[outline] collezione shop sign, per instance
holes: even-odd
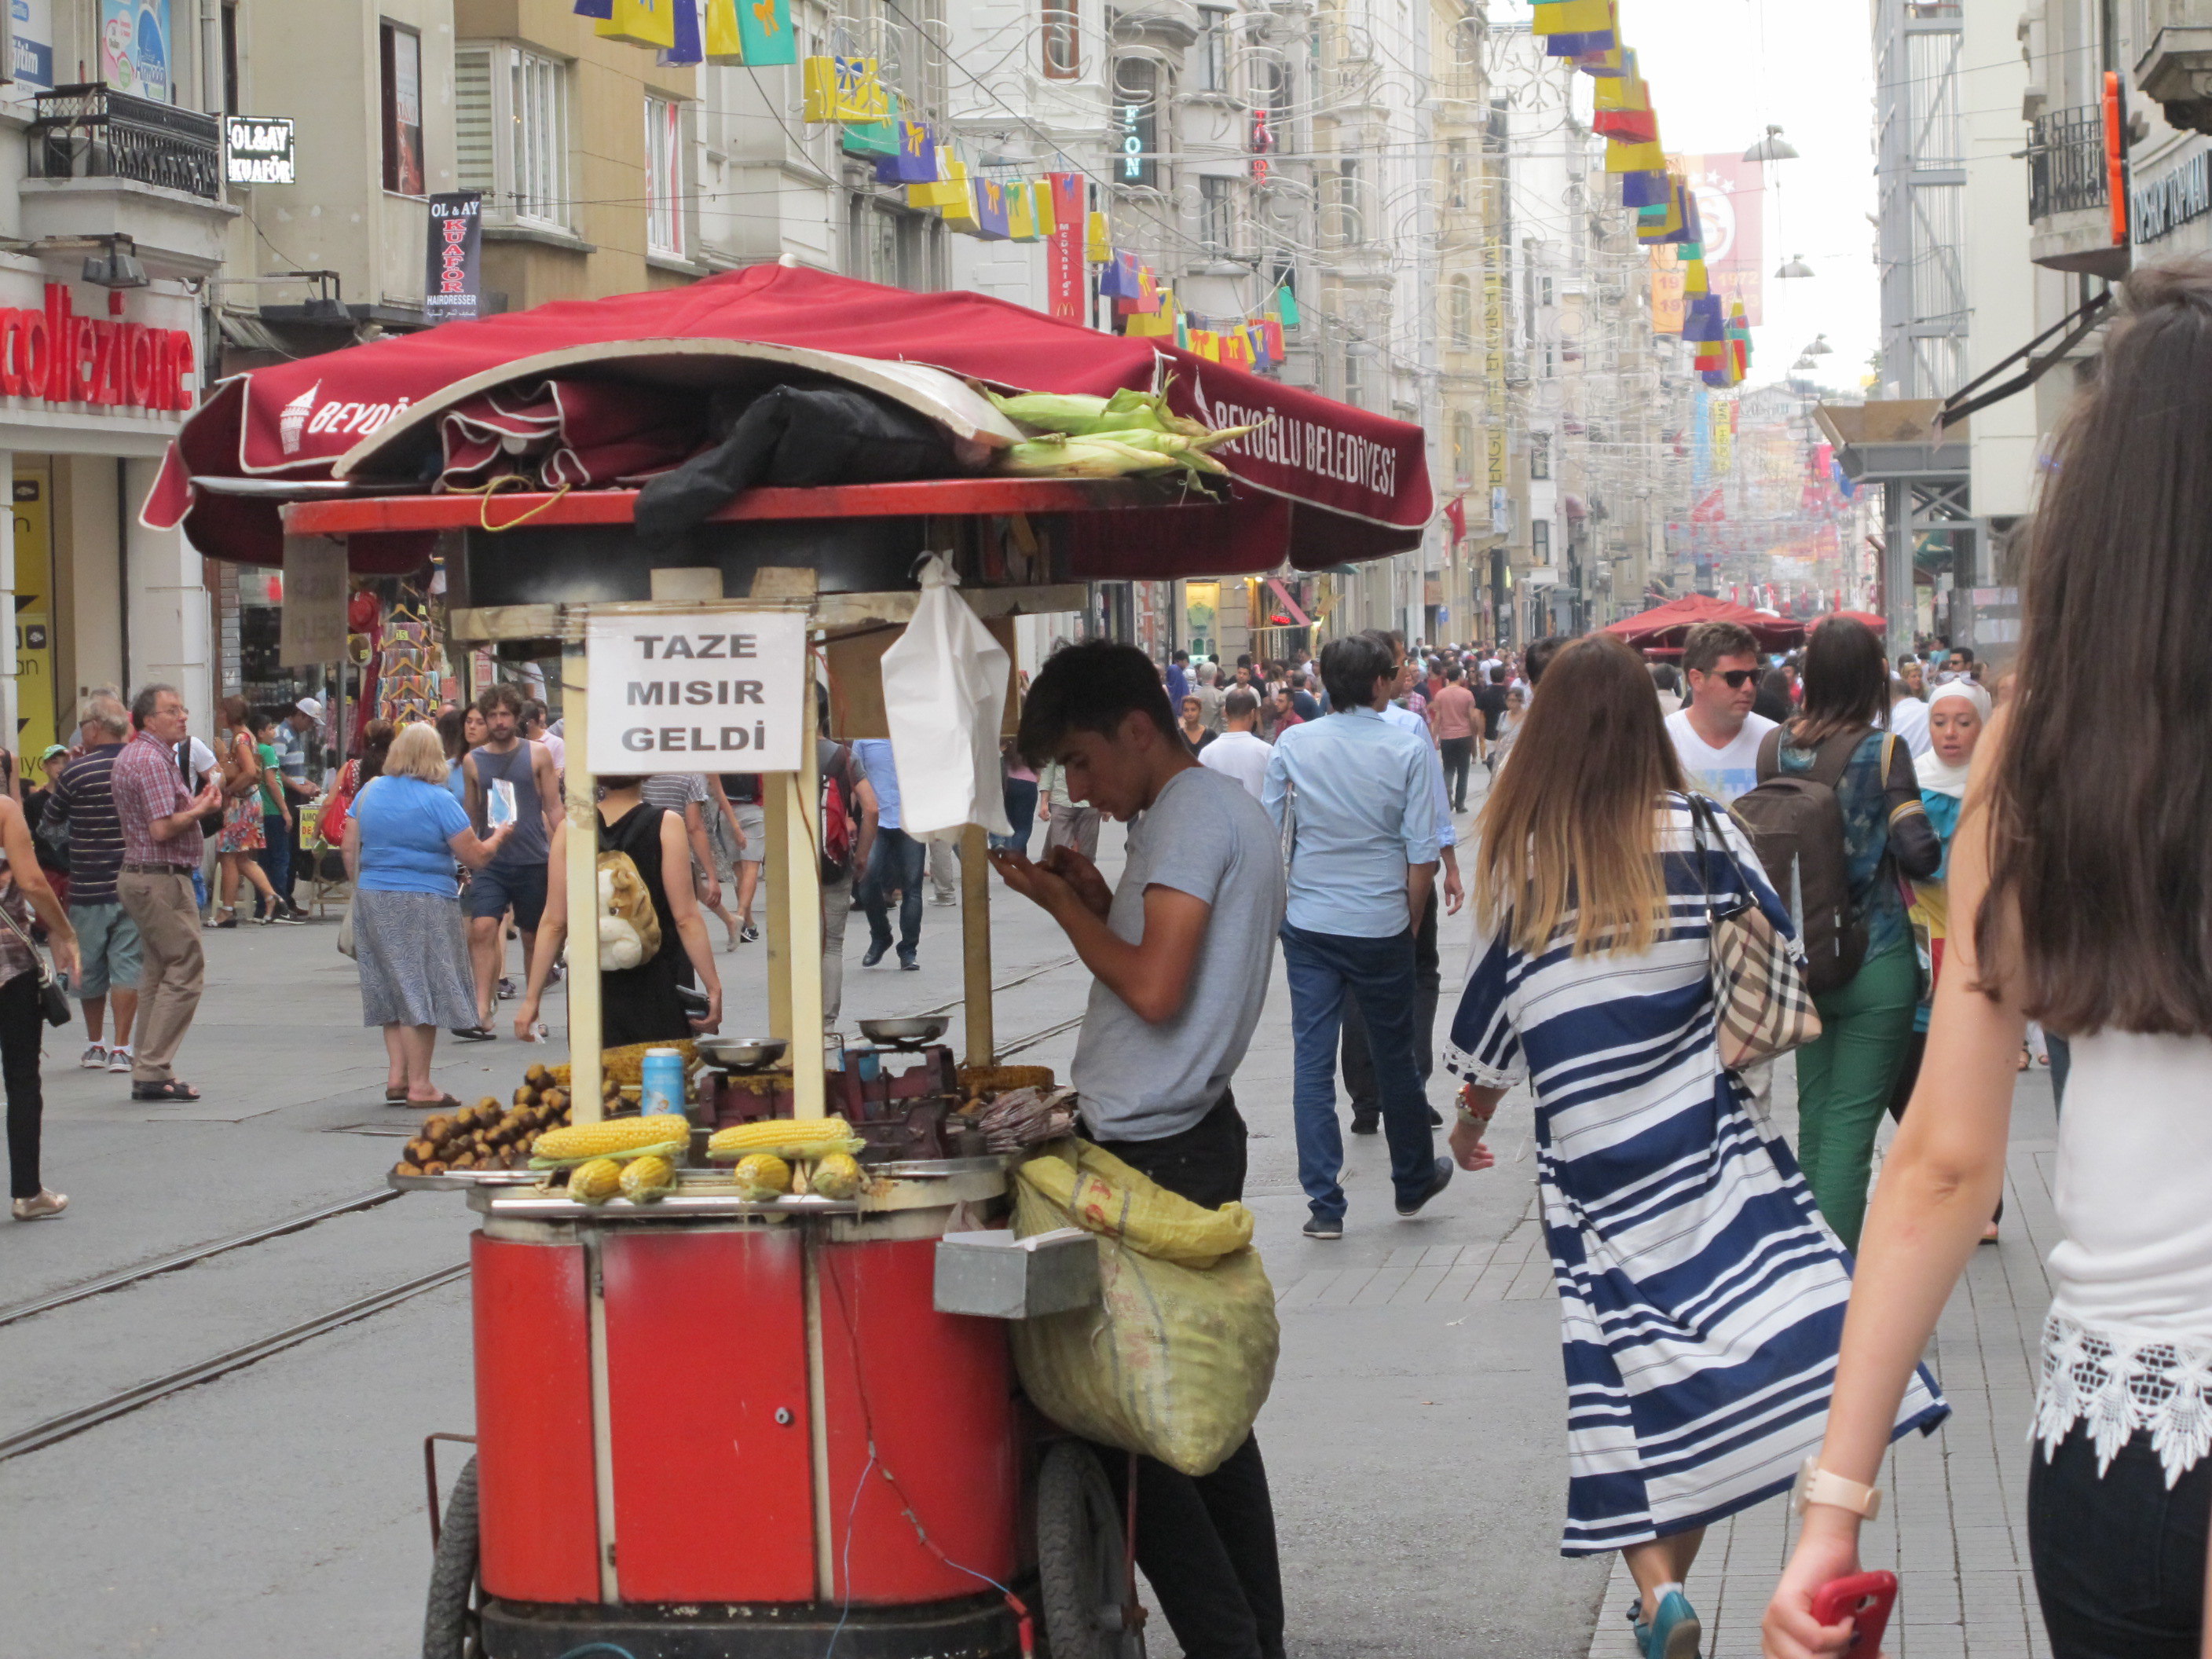
[[[44,309],[0,309],[0,394],[58,403],[159,410],[189,410],[197,400],[190,384],[196,368],[196,348],[191,332],[75,313],[67,284],[46,283]]]

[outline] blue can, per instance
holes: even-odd
[[[681,1052],[672,1048],[658,1048],[647,1050],[641,1066],[641,1110],[643,1115],[685,1113],[685,1066]]]

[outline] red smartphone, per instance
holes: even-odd
[[[1811,1608],[1812,1615],[1822,1626],[1836,1625],[1849,1617],[1853,1622],[1853,1632],[1847,1651],[1859,1659],[1872,1659],[1878,1653],[1898,1589],[1898,1579],[1893,1572],[1880,1570],[1829,1581],[1814,1594]]]

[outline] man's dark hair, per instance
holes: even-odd
[[[1330,641],[1322,651],[1320,661],[1323,684],[1334,713],[1373,707],[1376,681],[1390,677],[1395,672],[1390,648],[1376,633],[1366,632]]]
[[[1734,622],[1717,621],[1700,623],[1690,629],[1686,638],[1680,665],[1686,675],[1692,672],[1709,673],[1722,657],[1760,655],[1756,638],[1747,627]]]
[[[521,713],[522,722],[526,725],[544,725],[550,720],[550,710],[544,702],[533,698],[526,700]]]
[[[1502,685],[1506,683],[1508,677],[1506,669],[1503,664],[1492,667],[1488,673],[1492,684]]]
[[[502,708],[507,708],[520,717],[526,701],[518,688],[510,683],[501,682],[489,686],[476,699],[477,711],[488,720],[495,710]]]
[[[131,708],[132,720],[137,728],[143,731],[146,728],[146,723],[157,708],[159,697],[165,693],[180,696],[176,687],[167,683],[155,682],[143,685],[132,699]]]
[[[1156,667],[1142,651],[1132,646],[1108,641],[1091,641],[1067,647],[1046,662],[1030,687],[1024,702],[1016,746],[1030,766],[1049,763],[1066,734],[1078,731],[1111,735],[1131,713],[1145,714],[1164,737],[1180,741],[1177,722]]]
[[[1449,683],[1456,684],[1462,681],[1464,677],[1463,670],[1457,662],[1454,662],[1444,669],[1444,677]]]
[[[1249,653],[1243,653],[1239,655],[1236,666],[1249,669],[1253,665],[1254,659]]]
[[[1306,676],[1303,671],[1294,669],[1289,671],[1285,678],[1285,684],[1288,688],[1293,690],[1303,690],[1306,684]]]
[[[1188,663],[1190,659],[1188,650],[1177,649],[1172,654],[1171,661],[1179,664]]]
[[[1228,693],[1223,706],[1224,716],[1233,719],[1241,719],[1255,714],[1258,708],[1258,699],[1255,693],[1247,688],[1240,687]]]
[[[1552,659],[1568,642],[1563,636],[1553,635],[1540,639],[1528,646],[1524,655],[1524,671],[1526,678],[1532,688],[1540,682],[1542,673]]]

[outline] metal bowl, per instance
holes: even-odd
[[[789,1047],[787,1039],[708,1036],[695,1039],[695,1050],[711,1065],[725,1070],[750,1073],[771,1065],[783,1057]]]
[[[901,1048],[918,1048],[936,1042],[950,1028],[951,1019],[944,1015],[896,1018],[862,1019],[858,1025],[865,1038]]]

